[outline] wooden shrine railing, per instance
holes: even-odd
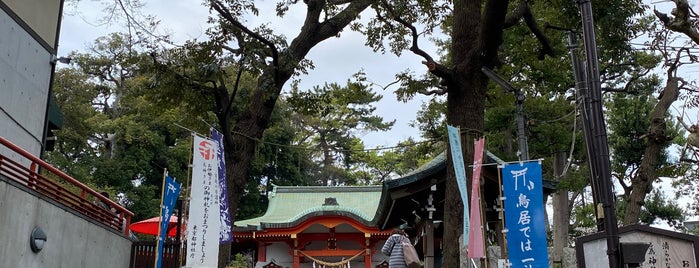
[[[130,268],[149,268],[154,267],[156,252],[156,241],[137,241],[132,244],[131,255]],[[163,247],[162,268],[176,268],[180,267],[180,242],[164,242]]]
[[[29,161],[29,167],[23,165],[16,161],[25,162],[20,159],[12,159],[0,154],[0,175],[4,176],[26,186],[37,193],[77,211],[96,221],[105,225],[109,228],[117,230],[125,236],[129,236],[129,228],[133,213],[111,200],[35,156],[31,154],[4,138],[0,136],[0,144],[16,153],[22,158]],[[113,209],[108,211],[95,203],[101,201]],[[46,174],[41,174],[40,169]]]

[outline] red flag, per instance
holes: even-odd
[[[475,141],[474,148],[474,156],[472,182],[472,190],[470,204],[471,202],[470,211],[470,224],[468,250],[468,258],[485,258],[484,245],[484,240],[483,236],[479,196],[480,190],[480,176],[483,158],[484,148],[484,138]]]

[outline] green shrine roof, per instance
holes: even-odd
[[[434,193],[434,200],[444,200],[444,183],[447,164],[446,151],[409,173],[395,179],[385,181],[379,186],[339,186],[335,187],[317,186],[275,186],[273,191],[269,193],[269,203],[266,213],[260,217],[238,221],[234,223],[236,231],[252,231],[273,228],[287,228],[295,226],[312,217],[326,215],[336,215],[350,217],[367,226],[376,226],[382,229],[393,227],[407,221],[405,215],[411,215],[425,204],[419,204],[416,200],[427,200],[430,194]],[[485,164],[491,164],[487,167],[492,169],[505,162],[487,150]],[[545,193],[549,193],[557,187],[554,182],[544,179],[543,183]],[[430,189],[437,184],[441,185],[438,191]],[[435,211],[435,217],[440,217],[441,211]]]
[[[284,228],[294,226],[311,217],[323,215],[338,215],[350,217],[364,224],[368,224],[376,213],[381,196],[382,186],[348,186],[336,187],[314,186],[275,186],[273,191],[269,193],[269,203],[266,213],[260,217],[235,222],[236,229],[253,230],[261,230],[267,228]]]

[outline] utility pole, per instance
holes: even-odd
[[[524,121],[523,108],[523,102],[525,99],[525,97],[521,90],[515,88],[506,81],[499,76],[494,72],[486,67],[482,67],[481,71],[487,76],[507,91],[515,94],[516,114],[518,142],[519,158],[520,161],[524,161],[529,160],[529,156],[527,139],[525,133]]]
[[[589,153],[592,157],[589,164],[593,167],[594,173],[592,179],[599,187],[599,201],[602,207],[603,213],[603,225],[606,236],[607,244],[607,252],[610,268],[620,268],[619,238],[618,229],[615,211],[614,194],[612,190],[611,175],[611,170],[609,158],[609,152],[606,129],[602,107],[601,81],[600,83],[596,41],[595,42],[594,24],[592,12],[592,8],[590,0],[575,0],[579,6],[581,13],[584,39],[586,62],[587,64],[585,69],[588,93],[588,100],[590,111],[589,116],[590,136],[585,141],[593,144],[594,153]]]
[[[517,130],[518,140],[519,160],[524,161],[529,160],[528,146],[527,139],[525,134],[523,108],[523,102],[525,97],[521,90],[515,88],[505,80],[487,67],[482,67],[481,71],[497,84],[508,92],[513,92],[515,95]],[[498,204],[500,211],[500,216],[504,218],[503,208],[504,209],[503,201],[499,199]],[[501,243],[501,257],[506,258],[507,254],[507,250],[503,243]],[[502,241],[505,242],[505,234],[503,233]]]
[[[575,82],[576,98],[576,105],[579,105],[582,120],[582,126],[584,137],[587,142],[585,142],[586,148],[587,158],[590,161],[594,161],[595,156],[593,155],[596,150],[594,148],[593,142],[590,142],[592,138],[590,122],[590,105],[585,71],[583,63],[579,60],[577,52],[578,48],[577,34],[573,31],[568,29],[569,39],[569,43],[568,47],[573,68]],[[600,204],[600,195],[599,190],[600,188],[596,180],[591,180],[591,184],[594,208],[594,213],[598,232],[604,230],[602,212],[598,204]],[[592,177],[599,172],[596,169],[599,165],[590,165],[591,178]]]

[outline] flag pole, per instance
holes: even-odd
[[[482,259],[482,265],[483,263],[485,268],[488,268],[487,248],[485,243],[486,235],[485,230],[487,226],[487,222],[485,218],[484,216],[483,218],[483,208],[484,204],[482,200],[482,196],[479,196],[478,203],[479,201],[479,213],[481,216],[481,226],[480,231],[482,235],[483,242],[482,246],[485,253],[485,258],[484,262]]]
[[[504,206],[504,202],[502,190],[503,190],[502,177],[502,167],[498,165],[498,183],[500,191],[500,195],[499,202],[500,209],[499,213],[501,226],[502,237],[501,254],[501,258],[508,260],[507,253],[508,255],[507,248],[507,234],[505,224]]]
[[[161,235],[162,229],[161,231],[162,225],[162,211],[164,204],[165,189],[166,187],[165,183],[167,174],[167,170],[165,167],[163,174],[162,186],[161,191],[161,200],[159,210],[158,231],[157,235],[156,244],[156,256],[154,266],[155,268],[159,268],[158,265],[160,259],[162,258],[161,253],[158,249],[160,248],[160,244],[162,244],[163,243]]]
[[[189,144],[189,156],[187,168],[187,172],[186,181],[184,185],[185,192],[184,195],[184,199],[182,203],[182,207],[180,209],[185,217],[188,215],[189,204],[191,191],[191,184],[190,186],[191,181],[192,169],[193,153],[193,149],[194,138],[195,132],[191,132]],[[179,266],[182,266],[184,257],[182,253],[184,246],[187,242],[186,239],[179,239],[186,242],[184,243],[180,243],[180,251],[178,263]]]
[[[481,191],[480,185],[482,181],[477,186],[479,191],[478,202],[478,210],[480,222],[480,228],[482,243],[480,245],[483,249],[485,260],[480,259],[480,263],[483,267],[488,268],[488,263],[486,241],[486,236],[485,230],[487,227],[487,220],[483,215],[483,210],[484,205],[483,198]],[[483,161],[479,164],[482,166]],[[485,153],[485,148],[482,152]]]

